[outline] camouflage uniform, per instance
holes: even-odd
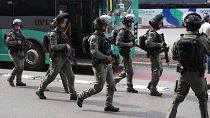
[[[160,43],[161,43],[160,35],[154,30],[152,29],[151,28],[147,35],[148,37],[145,43],[146,43],[146,44],[148,48],[147,52],[147,56],[150,58],[151,64],[151,72],[152,70],[151,77],[152,77],[151,80],[148,85],[148,89],[150,89],[151,95],[152,95],[156,93],[158,93],[157,89],[156,87],[162,74],[163,70],[162,66],[162,62],[159,54],[160,54],[161,51],[157,44]]]
[[[13,61],[15,66],[7,81],[8,81],[11,86],[14,86],[13,80],[15,79],[15,75],[16,77],[16,85],[19,86],[25,86],[26,84],[22,82],[22,75],[24,68],[24,59],[25,55],[24,53],[24,49],[22,45],[18,43],[18,39],[21,39],[23,44],[23,40],[25,40],[24,36],[22,35],[21,31],[17,31],[13,30],[12,31],[8,33],[6,41],[7,45],[9,49],[9,53],[11,58],[12,58]]]
[[[105,106],[111,108],[109,107],[113,107],[112,104],[113,100],[114,90],[115,86],[113,78],[113,72],[111,64],[108,63],[108,57],[106,53],[104,47],[103,49],[102,44],[101,40],[102,41],[108,40],[107,39],[104,34],[104,33],[97,31],[93,34],[98,34],[96,35],[92,35],[89,40],[90,44],[90,51],[92,55],[92,61],[93,69],[96,81],[96,83],[93,88],[87,89],[89,90],[84,91],[79,95],[78,96],[78,106],[82,107],[82,101],[87,98],[100,92],[101,92],[104,86],[105,82],[107,82],[107,95],[106,102]]]
[[[67,79],[64,72],[61,70],[60,73],[61,80],[65,91],[65,93],[69,93],[69,89],[67,88],[69,87],[67,83]],[[47,76],[49,74],[52,67],[51,62],[52,64],[51,60],[52,61],[50,58],[50,64],[45,76]]]
[[[70,61],[68,57],[69,56],[66,47],[68,40],[67,36],[57,28],[56,27],[55,31],[51,32],[50,37],[50,45],[52,53],[51,60],[52,58],[51,66],[52,64],[51,70],[50,68],[50,73],[46,76],[45,77],[41,82],[39,89],[36,94],[41,98],[39,99],[46,99],[46,97],[44,95],[44,91],[48,85],[49,84],[56,78],[57,74],[61,72],[62,70],[65,75],[67,79],[69,87],[69,89],[71,97],[72,100],[76,100],[76,93],[74,85],[75,78],[74,74],[72,70],[72,66]]]
[[[132,59],[130,53],[130,48],[131,48],[128,44],[128,43],[133,42],[134,45],[136,43],[133,41],[134,37],[132,34],[132,32],[128,29],[130,28],[124,27],[126,28],[121,29],[116,39],[116,44],[119,46],[120,50],[120,54],[123,58],[124,69],[118,78],[115,78],[115,82],[117,83],[127,75],[127,88],[128,86],[127,90],[128,92],[137,93],[138,91],[133,88],[133,73],[134,75],[132,64]],[[124,73],[125,72],[127,73]]]
[[[201,114],[201,118],[209,118],[208,114],[207,103],[208,102],[207,85],[206,79],[204,76],[205,68],[205,64],[203,60],[203,64],[201,64],[199,68],[194,68],[193,65],[189,65],[193,67],[187,68],[183,67],[182,72],[179,72],[179,78],[176,82],[176,86],[175,89],[176,95],[174,98],[171,108],[170,108],[168,113],[167,118],[174,118],[176,117],[177,109],[179,104],[184,101],[185,98],[188,93],[190,88],[194,91],[195,94],[199,101],[200,106],[199,106]],[[197,47],[197,51],[199,51],[202,53],[208,53],[206,54],[210,55],[210,41],[204,36],[202,35],[198,37],[197,42],[198,44],[199,42],[199,47]],[[186,39],[185,38],[194,40],[197,36],[198,32],[194,32],[188,31],[184,34],[183,38]],[[177,60],[177,42],[175,42],[172,51],[172,58],[175,60]],[[204,54],[203,57],[201,56],[196,58],[198,58],[204,58]]]

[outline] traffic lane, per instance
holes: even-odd
[[[151,66],[149,65],[133,65],[134,74],[133,78],[135,79],[144,80],[150,80],[151,78]],[[160,81],[174,81],[178,79],[179,75],[180,74],[176,72],[176,67],[164,66],[163,68],[163,72],[161,78],[160,76]],[[119,69],[114,72],[114,77],[118,76],[118,74],[124,69],[122,68]],[[207,78],[207,82],[210,83],[210,73],[209,75],[206,71],[205,73],[205,77]]]
[[[2,102],[0,102],[1,109],[0,112],[0,116],[6,118],[26,118],[30,117],[35,118],[55,118],[59,117],[66,118],[72,117],[70,118],[103,118],[107,117],[109,118],[113,117],[118,118],[127,118],[131,117],[146,118],[161,118],[165,117],[173,97],[173,93],[164,93],[163,97],[152,97],[149,95],[149,91],[140,91],[140,93],[136,94],[127,93],[123,87],[119,92],[115,92],[114,99],[114,105],[120,107],[120,112],[116,113],[104,112],[103,110],[105,101],[106,93],[106,88],[100,93],[91,97],[84,101],[83,108],[79,108],[74,101],[69,101],[69,94],[65,94],[62,89],[62,85],[61,82],[53,81],[49,86],[50,92],[46,92],[47,100],[41,100],[34,94],[40,84],[40,80],[33,80],[23,79],[27,83],[27,87],[10,87],[7,82],[5,77],[0,77],[0,97]],[[200,117],[199,113],[197,99],[191,93],[186,99],[186,101],[179,108],[177,117],[182,118],[196,118]],[[92,84],[75,84],[76,90],[80,92],[94,86]],[[76,75],[76,79],[86,79],[93,80],[96,79],[92,76]],[[139,84],[144,84],[146,81],[138,80],[134,80]],[[122,81],[121,84],[126,84],[126,81]],[[167,84],[171,86],[171,83]]]

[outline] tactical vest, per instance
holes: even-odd
[[[109,40],[108,41],[108,37],[107,39],[104,35],[99,34],[95,35],[98,37],[98,50],[103,54],[109,56],[107,55],[111,55],[111,44]],[[102,63],[107,64],[107,61],[106,60],[98,59],[93,56],[92,57],[92,62],[93,66],[98,63]]]
[[[68,38],[63,32],[54,30],[51,32],[55,32],[57,35],[57,44],[69,44],[69,39]],[[52,51],[52,48],[51,51],[54,52],[55,52],[59,54],[59,53],[62,54],[68,54],[68,51],[65,47],[65,49],[58,51]]]
[[[148,47],[147,48],[147,54],[148,56],[152,54],[155,55],[157,55],[161,53],[161,48],[157,47],[152,48]],[[158,43],[162,43],[162,41],[161,37],[157,32],[153,31],[151,32],[155,32],[156,38],[151,42]]]
[[[22,43],[22,45],[16,44],[18,45],[13,46],[9,46],[8,49],[9,49],[11,54],[16,53],[18,53],[25,50],[22,48],[24,48]],[[22,39],[21,40],[23,44],[23,40],[25,40],[25,38],[20,30],[19,33],[14,33],[12,30],[10,33],[14,34],[15,37],[12,38],[15,38],[16,41],[18,41],[18,39]]]
[[[198,42],[200,35],[196,35],[198,36],[194,39],[188,38],[184,38],[182,33],[180,40],[177,43],[177,58],[181,66],[185,67],[183,68],[192,69],[198,69],[203,67],[204,60],[205,56],[203,50],[203,48],[202,48],[200,43]]]
[[[133,44],[135,44],[134,40],[132,39],[133,37],[132,33],[128,30],[121,29],[124,30],[124,35],[121,42],[125,43],[129,43],[129,42],[133,41]],[[132,48],[128,46],[126,47],[121,47],[119,48],[119,52],[122,56],[127,55],[125,56],[129,55],[130,51],[130,48]]]

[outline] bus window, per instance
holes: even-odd
[[[15,0],[14,3],[14,8],[15,16],[53,16],[56,14],[54,13],[55,7],[54,9],[55,4],[54,0]]]
[[[1,0],[0,3],[0,16],[13,16],[13,5],[12,0]]]

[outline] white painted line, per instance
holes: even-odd
[[[22,75],[22,78],[26,79],[30,79],[35,77],[36,76],[26,75]],[[9,74],[2,74],[3,77],[9,77],[11,75]]]
[[[81,80],[75,80],[75,83],[82,84],[94,84],[96,82],[94,81]]]
[[[143,85],[134,85],[133,87],[137,89],[139,89],[148,90],[147,86]],[[158,85],[157,90],[160,91],[166,91],[171,90],[167,87],[159,87]],[[125,87],[127,87],[126,85]]]

